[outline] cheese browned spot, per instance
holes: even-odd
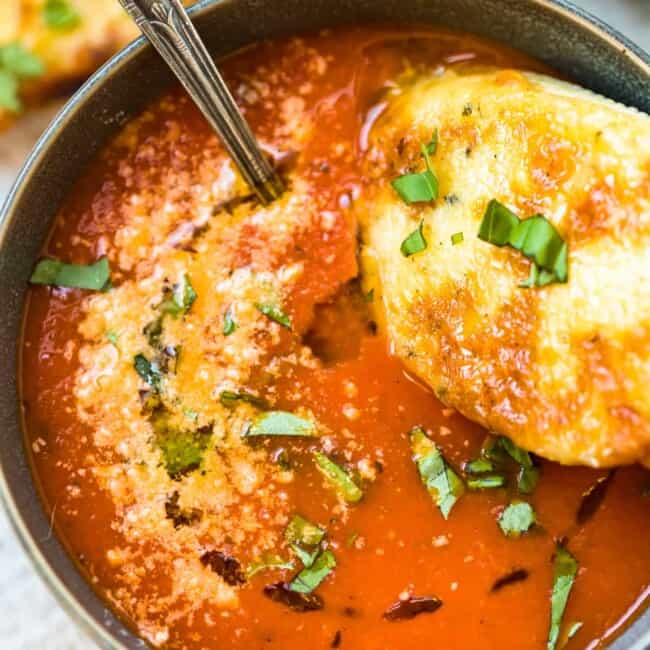
[[[421,79],[404,89],[375,127],[370,156],[377,177],[363,208],[365,269],[368,287],[380,287],[386,329],[397,354],[449,405],[487,427],[509,436],[526,449],[562,463],[602,466],[640,462],[650,464],[650,403],[646,395],[650,376],[650,293],[647,289],[650,251],[650,117],[565,83],[512,70]],[[528,277],[529,261],[512,248],[498,248],[475,237],[486,207],[493,197],[523,217],[542,212],[557,228],[569,247],[569,282],[531,290],[518,287]],[[435,205],[406,206],[390,187],[389,181],[417,162],[420,146],[436,128],[439,134],[438,150],[432,161],[440,182],[440,197],[455,197],[453,201],[438,200]],[[400,254],[399,244],[422,218],[429,245],[426,251],[407,259]],[[464,245],[453,247],[450,237],[462,230]]]

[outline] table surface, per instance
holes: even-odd
[[[36,575],[10,528],[4,513],[0,509],[0,649],[5,650],[77,650],[93,648],[93,644],[81,635]],[[0,139],[0,202],[8,190],[18,168],[41,131],[59,107],[55,103],[26,117],[8,133],[2,135]],[[577,4],[594,13],[650,51],[650,0],[577,0]]]

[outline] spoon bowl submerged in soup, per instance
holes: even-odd
[[[420,382],[435,383],[403,349],[401,336],[412,323],[407,309],[400,330],[398,301],[427,287],[426,277],[412,291],[404,281],[396,293],[386,280],[393,264],[410,263],[417,274],[436,249],[432,221],[461,206],[438,162],[451,149],[478,147],[489,140],[467,110],[468,132],[441,127],[434,119],[423,143],[414,142],[406,124],[399,164],[380,136],[401,123],[396,108],[409,97],[414,111],[426,95],[412,91],[422,78],[485,74],[496,68],[517,80],[514,69],[548,73],[538,63],[495,44],[441,29],[371,27],[341,29],[253,47],[223,63],[228,82],[260,140],[285,175],[288,192],[268,208],[257,205],[203,119],[183,93],[173,90],[125,128],[81,180],[62,209],[34,276],[25,322],[22,399],[34,465],[58,533],[102,596],[152,645],[171,648],[325,648],[402,649],[430,644],[467,649],[593,647],[610,640],[644,605],[650,590],[648,472],[638,465],[614,470],[559,466],[518,447],[515,430],[488,431],[459,415],[454,406],[483,423],[482,417]],[[467,255],[467,244],[497,251],[517,272],[535,264],[539,272],[522,292],[548,292],[572,285],[571,233],[546,213],[546,245],[495,247],[489,236],[475,244],[484,206],[474,229],[451,233],[448,254]],[[391,191],[392,209],[413,226],[391,239],[397,258],[366,262],[389,212],[376,196]],[[568,243],[568,277],[563,276],[560,252],[549,253],[555,235]],[[511,212],[526,203],[520,198],[494,214],[516,228]],[[540,210],[559,192],[551,183],[538,198]],[[459,318],[467,326],[481,319],[475,308]],[[546,149],[551,167],[566,159]],[[633,117],[642,138],[648,118]],[[415,331],[413,342],[427,340],[428,332]],[[641,410],[637,432],[648,426]],[[448,260],[439,272],[454,275]],[[495,200],[509,201],[493,187]],[[477,358],[466,348],[467,364]]]

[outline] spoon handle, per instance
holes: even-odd
[[[246,181],[256,193],[263,204],[267,204],[282,194],[283,188],[282,182],[261,150],[251,130],[236,104],[222,77],[179,0],[119,0],[122,5],[178,78],[218,135]]]

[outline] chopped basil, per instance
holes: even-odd
[[[419,202],[427,202],[434,201],[438,196],[438,180],[432,168],[430,157],[435,151],[437,147],[437,133],[434,133],[431,140],[428,144],[421,145],[421,153],[425,161],[426,167],[425,171],[418,173],[411,173],[400,176],[392,181],[391,184],[402,200],[408,204]]]
[[[507,452],[510,457],[523,467],[530,468],[534,466],[529,452],[519,447],[507,437],[502,436],[498,438],[498,444]]]
[[[516,501],[509,504],[500,515],[498,519],[498,523],[502,531],[506,536],[513,537],[518,537],[529,530],[535,524],[536,520],[535,513],[531,505],[526,502],[520,501]]]
[[[292,591],[309,594],[314,591],[333,570],[336,566],[336,560],[333,554],[330,550],[324,550],[318,557],[311,566],[305,568],[289,583],[289,587]]]
[[[187,431],[169,430],[163,433],[159,433],[157,437],[157,443],[162,453],[166,470],[171,478],[177,478],[199,467],[202,461],[204,453],[209,443],[212,432],[211,428],[202,428],[195,431]]]
[[[224,336],[228,336],[232,334],[235,330],[237,326],[233,316],[231,308],[228,308],[224,314],[223,326],[222,331]]]
[[[463,232],[458,232],[451,235],[451,241],[452,245],[456,245],[463,242],[464,240],[464,236]]]
[[[578,571],[578,564],[576,560],[564,546],[558,544],[554,559],[554,570],[553,585],[551,599],[551,617],[548,641],[547,644],[547,650],[555,650],[566,605]]]
[[[541,286],[556,282],[563,283],[567,281],[568,273],[568,247],[553,224],[540,214],[521,220],[505,206],[493,199],[489,202],[479,229],[478,238],[498,246],[508,245],[517,250],[530,259],[533,265],[528,280],[521,285],[526,287]]]
[[[245,402],[261,409],[265,409],[269,407],[268,402],[263,398],[246,391],[232,392],[234,391],[222,391],[219,396],[219,400],[224,406],[231,407],[235,406],[239,402]]]
[[[21,108],[21,104],[18,95],[18,81],[14,75],[0,68],[0,107],[16,113],[20,112]]]
[[[168,314],[175,318],[179,316],[187,313],[197,298],[196,294],[187,275],[184,275],[180,281],[174,285],[171,291],[166,291],[163,300],[156,308],[163,314]]]
[[[289,316],[277,305],[273,303],[255,303],[255,306],[260,312],[287,329],[291,329],[292,325]]]
[[[44,71],[44,66],[40,60],[18,43],[11,43],[0,47],[0,107],[16,113],[21,111],[21,103],[19,97],[19,79],[41,76]]]
[[[266,555],[249,565],[246,570],[246,578],[249,579],[260,572],[270,570],[290,570],[294,569],[294,563],[291,561],[284,561],[281,557],[273,555]]]
[[[118,347],[119,334],[111,330],[110,330],[105,333],[106,338],[109,342],[116,347]]]
[[[438,142],[438,131],[437,129],[433,131],[430,141],[426,145],[426,150],[429,155],[435,155],[437,150]]]
[[[480,474],[493,471],[494,469],[494,465],[492,461],[487,458],[481,457],[465,463],[463,466],[464,471],[469,474]]]
[[[303,518],[299,514],[294,514],[285,531],[285,540],[290,544],[298,543],[309,546],[315,546],[321,542],[325,534],[325,530]]]
[[[420,427],[415,427],[410,434],[410,439],[413,458],[417,465],[421,480],[426,487],[430,495],[440,510],[444,518],[448,518],[450,510],[464,491],[464,485],[460,478],[447,463],[439,449],[426,435]]]
[[[487,475],[472,477],[468,478],[466,482],[468,489],[475,490],[488,489],[502,487],[506,484],[506,479],[503,475],[491,474],[492,475]]]
[[[369,303],[373,302],[374,298],[374,288],[371,288],[369,291],[364,294],[364,298],[365,302]]]
[[[160,337],[162,333],[162,327],[163,319],[161,315],[159,317],[145,325],[142,332],[151,347],[156,348],[160,348]]]
[[[28,78],[37,77],[43,74],[45,70],[43,63],[40,59],[18,43],[11,43],[0,47],[0,68],[6,72],[15,75],[16,78]]]
[[[400,247],[400,250],[403,256],[407,257],[423,251],[427,248],[427,242],[423,233],[423,220],[421,220],[417,229],[412,232],[406,239],[404,239]]]
[[[43,10],[43,18],[46,25],[54,29],[61,30],[71,29],[79,25],[81,21],[80,15],[76,8],[70,4],[69,0],[46,0]]]
[[[302,547],[295,543],[290,546],[292,550],[301,562],[305,568],[311,567],[316,559],[320,552],[320,548],[318,546],[311,551],[303,549]]]
[[[162,379],[160,366],[157,361],[151,361],[142,354],[141,353],[134,356],[134,367],[139,376],[150,386],[155,389],[159,388]]]
[[[519,492],[523,494],[532,494],[534,491],[539,479],[540,469],[534,466],[530,467],[521,466],[517,476],[517,487]]]
[[[324,454],[319,452],[314,452],[314,458],[317,466],[327,479],[347,503],[356,503],[360,501],[363,496],[363,492],[345,470],[335,463]]]
[[[31,284],[36,284],[101,291],[106,289],[110,283],[110,272],[109,263],[107,257],[102,257],[93,264],[87,265],[68,264],[58,260],[48,259],[43,259],[39,261],[30,279]]]
[[[311,421],[294,415],[288,412],[280,411],[270,411],[257,417],[244,433],[244,437],[263,436],[317,436],[316,425]]]

